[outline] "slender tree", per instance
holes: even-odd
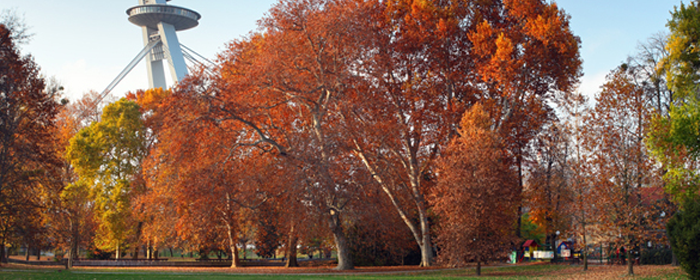
[[[547,243],[552,251],[556,252],[556,244],[557,232],[561,233],[568,232],[570,223],[570,208],[573,201],[573,195],[570,184],[569,169],[567,158],[570,151],[567,132],[561,123],[554,122],[548,126],[535,138],[533,143],[534,153],[531,167],[524,193],[524,197],[530,210],[529,215],[534,222],[544,229]],[[555,254],[553,261],[558,258]]]
[[[570,135],[568,140],[570,144],[571,149],[567,158],[567,163],[569,176],[568,178],[572,195],[572,202],[571,206],[568,210],[572,220],[572,230],[575,235],[580,238],[581,242],[577,242],[580,246],[584,263],[583,270],[588,270],[588,239],[592,234],[595,222],[593,214],[595,210],[596,199],[593,192],[593,175],[591,171],[590,163],[589,159],[592,153],[586,149],[584,142],[585,140],[585,127],[584,120],[587,116],[589,109],[586,104],[588,99],[581,93],[572,95],[572,98],[565,101],[562,107],[564,112],[565,126]]]
[[[625,247],[628,266],[628,274],[633,275],[633,261],[631,253],[638,244],[644,242],[644,224],[649,222],[650,205],[644,201],[643,193],[647,190],[658,186],[657,173],[644,143],[651,115],[651,110],[644,95],[644,91],[631,80],[627,67],[624,65],[611,72],[600,94],[596,96],[596,106],[591,112],[586,130],[586,143],[588,151],[596,151],[592,155],[592,168],[596,174],[595,194],[599,201],[595,206],[598,211],[598,218],[617,243]]]
[[[56,133],[58,141],[55,152],[63,159],[60,172],[55,178],[60,181],[60,188],[53,193],[55,202],[52,208],[50,220],[57,243],[67,249],[68,255],[67,268],[72,268],[74,259],[78,258],[79,249],[81,245],[87,247],[92,240],[95,229],[94,212],[94,204],[87,185],[78,182],[79,178],[70,164],[65,158],[65,151],[69,145],[71,139],[82,129],[99,119],[99,112],[95,102],[98,93],[93,91],[86,94],[80,99],[73,102],[69,102],[62,107],[57,117],[57,129]]]

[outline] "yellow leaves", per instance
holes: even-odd
[[[496,51],[492,59],[492,63],[499,64],[506,62],[511,60],[514,49],[513,43],[504,33],[500,33],[498,37],[495,42],[496,46]]]

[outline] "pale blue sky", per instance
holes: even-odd
[[[127,21],[125,10],[137,4],[137,0],[61,0],[1,0],[0,9],[15,9],[25,20],[35,35],[28,45],[23,46],[23,52],[33,54],[45,75],[57,77],[65,86],[68,97],[73,100],[90,90],[102,91],[134,57],[142,48],[141,29]],[[597,92],[607,73],[635,52],[637,44],[657,32],[666,30],[665,24],[670,17],[669,11],[680,4],[679,0],[557,0],[558,6],[571,16],[572,29],[582,40],[581,55],[584,61],[584,74],[580,91],[590,96]],[[256,28],[256,23],[277,0],[233,0],[219,1],[175,0],[171,4],[195,10],[201,14],[202,18],[197,28],[177,33],[181,43],[209,58],[213,58],[230,40],[240,38]],[[142,62],[113,91],[116,96],[123,96],[127,91],[148,87],[145,66]]]

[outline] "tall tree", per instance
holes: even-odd
[[[97,235],[97,245],[104,249],[115,250],[118,260],[126,244],[127,237],[133,232],[131,199],[132,195],[132,183],[134,175],[138,174],[141,164],[141,160],[145,154],[145,129],[138,106],[135,102],[122,99],[105,107],[100,121],[92,123],[89,127],[83,129],[70,140],[70,145],[66,152],[66,156],[79,176],[79,183],[88,187],[94,200],[96,212],[100,225]]]
[[[561,123],[555,121],[544,129],[541,134],[536,137],[533,144],[534,152],[531,168],[524,193],[524,197],[528,204],[530,218],[545,231],[546,242],[552,251],[555,251],[557,233],[563,233],[569,230],[570,221],[570,207],[573,200],[573,194],[570,186],[569,169],[567,159],[570,150],[567,132]]]
[[[578,54],[578,40],[568,28],[568,17],[554,6],[540,1],[528,1],[529,9],[513,1],[475,1],[469,2],[411,1],[365,1],[358,7],[372,6],[362,13],[364,26],[358,27],[365,32],[355,35],[365,38],[360,45],[362,63],[352,64],[353,72],[361,73],[362,80],[356,87],[363,89],[350,98],[343,100],[345,129],[351,138],[353,151],[371,174],[411,232],[422,253],[421,265],[430,266],[433,253],[429,219],[425,195],[434,184],[431,180],[435,159],[455,133],[455,125],[465,108],[479,100],[505,117],[495,117],[497,126],[509,142],[519,164],[525,152],[519,152],[532,138],[547,116],[548,107],[545,102],[555,90],[567,91],[576,80],[580,69]],[[500,73],[493,73],[497,63],[508,66]],[[538,33],[537,28],[548,29],[552,34]],[[497,45],[502,50],[495,54]]]
[[[577,83],[581,73],[581,61],[579,55],[580,39],[573,34],[569,26],[570,17],[554,3],[547,3],[538,0],[518,1],[508,0],[501,3],[494,3],[495,8],[481,17],[481,21],[474,31],[468,35],[473,44],[474,58],[479,80],[487,86],[487,90],[482,94],[488,98],[484,102],[487,111],[492,112],[494,123],[511,153],[514,164],[517,168],[519,181],[518,188],[522,190],[525,177],[525,161],[528,154],[527,147],[534,138],[551,118],[552,108],[548,102],[558,97],[566,97]]]
[[[700,62],[697,56],[698,52],[697,47],[700,40],[700,7],[697,1],[691,1],[688,5],[682,4],[672,12],[672,18],[667,25],[671,33],[666,44],[667,55],[661,62],[661,71],[666,74],[666,80],[672,95],[669,101],[669,107],[665,115],[661,111],[654,119],[648,141],[655,157],[664,164],[667,171],[664,175],[666,191],[678,202],[697,196],[700,192],[700,180],[698,156],[700,152],[697,127],[700,122],[700,102],[697,98]]]
[[[99,112],[95,104],[98,93],[93,91],[85,94],[82,98],[73,102],[67,102],[61,109],[57,117],[57,129],[55,133],[57,140],[55,152],[62,160],[61,168],[55,179],[59,181],[59,187],[52,193],[54,202],[49,223],[53,229],[54,237],[59,247],[67,248],[68,254],[67,268],[72,268],[74,258],[78,258],[78,252],[81,245],[86,246],[92,241],[92,234],[95,230],[94,217],[94,209],[88,186],[78,182],[78,177],[69,161],[65,159],[65,152],[70,143],[70,139],[91,123],[99,119]]]
[[[0,247],[4,248],[10,233],[18,221],[16,213],[21,213],[24,207],[36,207],[39,189],[46,181],[42,182],[60,162],[53,151],[55,118],[60,106],[54,92],[45,91],[45,83],[39,72],[39,68],[34,62],[31,56],[22,56],[14,41],[14,34],[3,22],[0,26],[0,75],[2,79],[0,86]],[[0,261],[5,261],[4,250],[0,250]]]
[[[459,136],[451,142],[439,166],[440,179],[431,196],[435,211],[441,220],[441,228],[437,243],[442,249],[440,257],[443,261],[451,265],[458,265],[473,261],[477,263],[477,275],[481,274],[481,263],[502,257],[507,249],[511,248],[514,237],[513,224],[517,211],[517,201],[519,194],[516,187],[517,179],[510,168],[507,152],[498,133],[494,132],[491,118],[478,102],[464,114],[458,131]]]
[[[644,224],[649,223],[650,216],[645,214],[651,211],[651,207],[643,198],[643,194],[646,190],[659,187],[658,172],[644,144],[652,111],[641,87],[635,84],[624,64],[610,73],[601,93],[596,96],[596,105],[589,117],[586,132],[587,150],[596,152],[592,155],[592,168],[597,179],[595,192],[599,201],[595,206],[599,212],[598,217],[609,233],[613,233],[616,243],[625,247],[628,261],[628,274],[633,275],[633,261],[629,252],[644,240]]]
[[[350,83],[355,76],[345,67],[361,55],[353,51],[359,40],[349,24],[355,21],[352,6],[340,1],[309,0],[305,1],[281,1],[270,10],[270,15],[261,21],[262,33],[251,35],[248,39],[231,43],[226,51],[220,57],[222,63],[221,74],[211,92],[198,93],[210,102],[212,114],[210,118],[222,123],[236,123],[246,128],[245,136],[237,138],[239,144],[256,146],[265,151],[271,151],[303,170],[309,181],[307,185],[312,204],[321,210],[334,237],[338,254],[338,269],[353,269],[353,265],[343,227],[344,214],[352,201],[352,189],[359,186],[352,177],[359,173],[342,147],[342,138],[337,129],[337,104],[353,89]]]
[[[595,205],[596,199],[593,192],[593,175],[591,170],[589,157],[593,153],[585,148],[585,126],[584,121],[587,117],[589,110],[587,106],[588,99],[582,94],[578,93],[572,95],[570,99],[563,101],[562,107],[565,121],[564,125],[569,134],[570,152],[566,159],[569,173],[568,180],[572,194],[572,202],[571,206],[568,210],[572,220],[572,231],[582,242],[575,242],[580,245],[584,264],[583,271],[588,270],[588,239],[591,235],[591,226],[595,220],[594,213],[591,205]]]

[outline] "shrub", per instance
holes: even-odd
[[[111,258],[112,254],[112,252],[106,251],[104,251],[94,246],[90,246],[87,251],[86,253],[86,257],[87,259],[98,260],[107,260]]]
[[[652,249],[643,249],[641,255],[640,264],[645,265],[662,265],[671,264],[672,260],[672,254],[670,248],[656,248]]]
[[[667,227],[672,247],[681,266],[686,273],[688,273],[691,279],[700,279],[700,198],[696,198],[687,200],[681,204],[681,208],[668,222]]]

